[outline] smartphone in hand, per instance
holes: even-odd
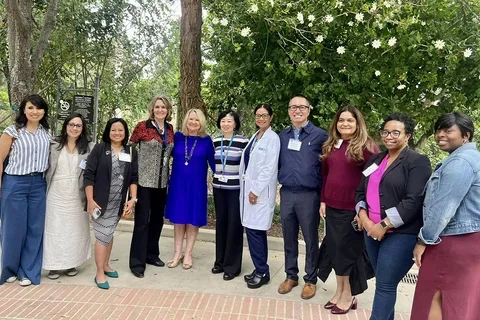
[[[92,215],[92,218],[95,219],[96,219],[102,215],[102,211],[98,208],[94,208]]]

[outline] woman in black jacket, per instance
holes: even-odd
[[[92,217],[92,223],[96,239],[95,248],[95,260],[97,268],[96,276],[94,280],[98,287],[102,289],[109,289],[109,284],[105,277],[118,278],[118,273],[108,265],[113,243],[113,234],[123,212],[128,215],[132,213],[136,202],[138,174],[137,154],[135,149],[127,146],[129,134],[127,123],[123,119],[113,118],[108,121],[102,138],[103,142],[95,146],[88,158],[84,175],[84,183],[87,200],[87,211]],[[128,201],[125,210],[124,205],[127,195],[127,189],[129,189],[131,197]],[[96,217],[97,210],[101,210],[101,215]]]
[[[413,133],[415,123],[407,114],[395,113],[385,119],[380,133],[387,151],[372,156],[366,164],[359,187],[356,192],[356,210],[358,214],[356,218],[359,224],[359,228],[365,230],[365,242],[368,254],[376,275],[376,287],[372,311],[371,320],[387,320],[394,319],[394,309],[398,284],[412,266],[412,251],[416,244],[416,237],[422,225],[423,190],[432,172],[430,162],[428,158],[408,148],[408,142]]]

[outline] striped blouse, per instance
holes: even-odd
[[[213,141],[215,150],[215,160],[216,168],[213,180],[213,187],[223,189],[236,190],[240,189],[239,169],[240,165],[241,157],[243,150],[247,145],[249,140],[241,135],[235,135],[229,149],[230,140],[223,140],[223,136],[215,138]],[[228,179],[225,183],[222,178],[222,177]],[[223,158],[224,164],[221,162]],[[223,148],[222,145],[222,139],[223,141]]]
[[[24,175],[39,172],[45,172],[48,168],[48,163],[50,143],[51,137],[49,132],[40,125],[34,133],[28,131],[25,126],[17,130],[15,125],[11,125],[3,131],[15,139],[10,152],[8,165],[4,169],[5,173],[12,175]]]

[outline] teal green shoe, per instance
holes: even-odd
[[[113,271],[107,272],[105,270],[104,274],[111,278],[118,278],[119,276],[118,272],[117,271]]]
[[[107,290],[109,289],[109,285],[108,281],[106,281],[102,283],[98,283],[96,279],[96,277],[94,278],[95,284],[96,284],[98,288]]]

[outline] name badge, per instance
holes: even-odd
[[[366,169],[361,173],[366,177],[367,177],[377,170],[380,167],[376,164],[374,163],[371,165]]]
[[[334,147],[337,149],[339,149],[341,146],[343,142],[343,139],[339,139],[335,145]]]
[[[86,167],[86,160],[84,159],[83,158],[80,164],[79,163],[79,168],[83,169],[83,171]]]
[[[126,153],[120,152],[119,155],[119,160],[125,162],[131,162],[130,156],[131,155]]]
[[[290,139],[289,141],[288,148],[289,150],[300,151],[300,150],[302,143],[301,141],[293,139]]]
[[[229,182],[228,181],[228,177],[226,177],[222,175],[222,176],[219,177],[219,181],[225,183]]]

